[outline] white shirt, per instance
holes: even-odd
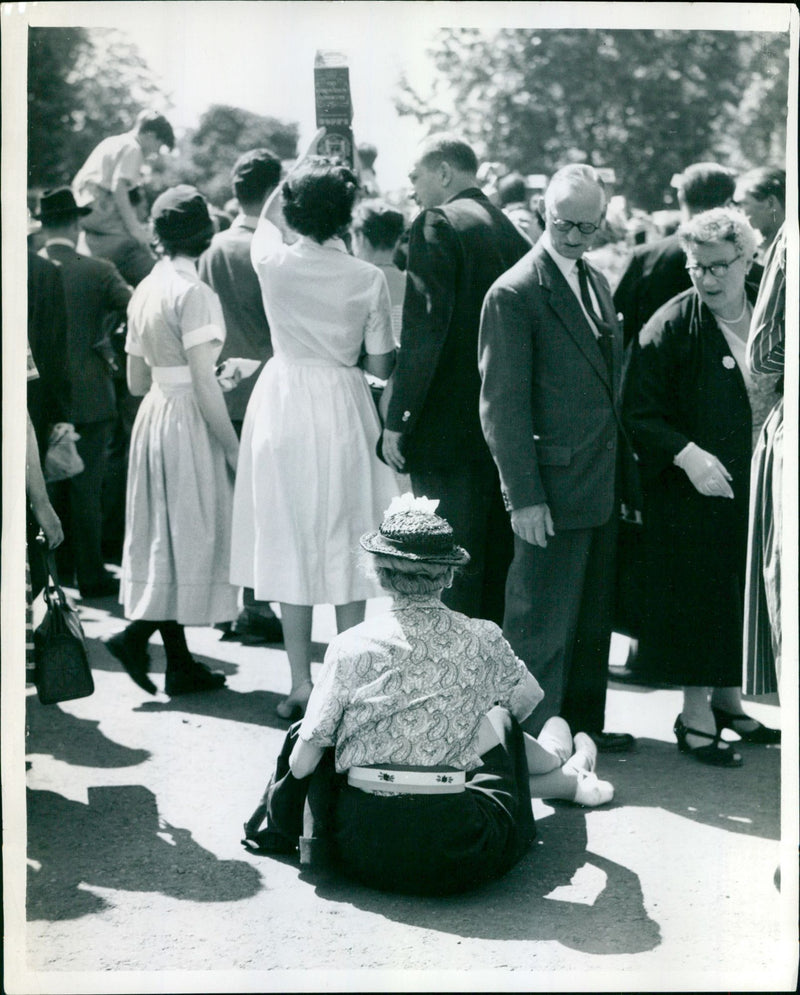
[[[549,231],[545,231],[539,240],[561,272],[575,295],[580,306],[595,336],[599,338],[599,332],[594,322],[584,306],[581,295],[576,259],[571,259],[559,254],[552,244]],[[588,281],[589,292],[597,314],[602,316],[602,311],[591,281]]]

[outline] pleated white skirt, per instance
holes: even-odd
[[[256,599],[302,605],[341,604],[382,595],[380,587],[364,575],[360,565],[359,536],[379,525],[386,507],[401,489],[397,475],[374,454],[381,427],[362,369],[311,361],[297,363],[276,355],[267,363],[254,389],[244,421],[235,490],[230,581],[254,589]]]
[[[120,600],[129,619],[173,620],[185,625],[205,625],[236,619],[238,590],[228,581],[233,494],[233,477],[219,442],[212,436],[198,406],[191,383],[154,384],[141,403],[132,431],[126,501],[126,528],[123,552]]]

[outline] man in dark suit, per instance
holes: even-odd
[[[686,257],[676,232],[664,238],[636,248],[614,293],[614,306],[623,316],[624,341],[626,346],[637,337],[644,325],[660,306],[692,285],[686,268]],[[712,162],[703,162],[690,165],[675,180],[679,205],[684,221],[703,211],[730,203],[735,191],[735,176],[729,169]]]
[[[452,525],[456,541],[470,551],[471,563],[442,598],[448,606],[467,615],[502,622],[505,578],[513,552],[513,539],[504,508],[497,473],[481,431],[478,411],[480,384],[477,362],[478,327],[483,296],[493,281],[531,247],[509,219],[487,199],[477,185],[477,158],[469,145],[449,134],[440,134],[423,141],[409,176],[422,211],[411,225],[408,244],[407,287],[404,300],[400,350],[391,384],[382,448],[384,459],[398,471],[410,473],[414,494],[440,499],[439,511]]]
[[[514,559],[508,576],[504,634],[545,690],[545,698],[528,721],[530,733],[537,734],[548,717],[561,714],[574,730],[589,732],[600,749],[629,749],[634,741],[628,734],[604,732],[607,671],[611,631],[618,504],[622,339],[608,285],[582,258],[604,217],[606,202],[602,185],[593,167],[573,164],[555,173],[545,194],[546,231],[532,251],[495,282],[487,294],[481,318],[479,360],[482,383],[480,411],[484,434],[499,470],[515,536]]]
[[[79,233],[79,220],[88,210],[77,206],[70,188],[65,187],[45,193],[41,198],[39,215],[44,243],[39,255],[58,266],[63,284],[67,311],[67,364],[71,385],[70,419],[80,437],[77,448],[85,469],[68,481],[69,517],[61,515],[82,597],[99,597],[118,593],[118,584],[104,566],[101,542],[102,520],[101,504],[102,484],[116,416],[115,390],[109,366],[94,347],[103,337],[104,322],[109,319],[118,324],[124,317],[132,291],[111,262],[81,255],[75,249]],[[65,565],[66,551],[61,557]]]

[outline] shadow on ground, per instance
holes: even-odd
[[[149,750],[130,748],[112,740],[100,731],[98,721],[76,717],[54,705],[41,705],[35,695],[27,695],[26,700],[26,747],[28,751],[52,756],[71,765],[101,768],[113,768],[135,766],[146,761],[151,755]]]
[[[177,712],[257,725],[286,731],[291,723],[276,714],[275,709],[278,703],[283,700],[284,695],[262,690],[238,692],[225,687],[218,690],[179,695],[173,698],[146,700],[133,710],[147,713],[160,712]]]
[[[587,850],[585,811],[565,807],[557,816],[537,821],[538,838],[530,852],[504,877],[473,892],[441,899],[398,895],[360,887],[334,874],[317,881],[313,875],[300,874],[316,885],[317,894],[328,901],[342,902],[397,922],[468,938],[514,941],[554,941],[585,953],[615,955],[640,953],[656,948],[661,940],[659,925],[646,914],[639,877],[627,868]],[[551,893],[570,884],[577,872],[588,865],[605,878],[605,885],[593,902],[561,899]]]
[[[609,779],[615,787],[615,805],[661,808],[688,819],[726,831],[775,840],[780,838],[781,751],[779,747],[769,747],[737,742],[736,747],[743,757],[743,767],[726,769],[707,766],[678,751],[676,744],[641,737],[634,752],[623,754],[601,754],[598,769],[601,777]]]
[[[256,868],[246,861],[221,860],[197,844],[188,830],[170,825],[159,818],[154,794],[141,785],[89,787],[88,804],[72,801],[54,792],[27,789],[28,859],[36,863],[28,869],[27,920],[70,920],[101,911],[109,903],[83,886],[146,892],[157,892],[190,902],[227,902],[250,898],[261,889],[261,876]]]

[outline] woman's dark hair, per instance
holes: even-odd
[[[402,213],[380,199],[363,200],[357,205],[353,213],[353,219],[352,226],[354,231],[361,232],[374,249],[394,250],[406,224]]]
[[[501,206],[505,206],[512,203],[518,203],[522,202],[527,203],[528,197],[526,182],[524,177],[518,173],[510,173],[500,179],[497,184],[497,190],[499,201]]]
[[[343,233],[350,223],[357,190],[357,180],[352,171],[335,160],[323,157],[314,157],[283,184],[282,191],[284,216],[288,225],[297,232],[321,242]]]
[[[210,228],[184,239],[170,239],[159,236],[159,241],[166,255],[172,258],[178,255],[184,255],[194,258],[199,257],[210,245],[215,232],[213,224]]]
[[[738,178],[738,185],[748,191],[752,197],[759,201],[766,200],[770,195],[774,195],[784,209],[785,207],[786,172],[782,169],[767,167],[760,167],[749,171]]]

